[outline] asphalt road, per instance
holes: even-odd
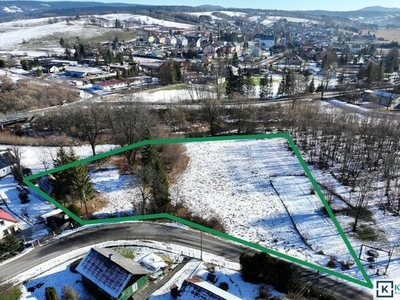
[[[52,241],[48,244],[37,248],[18,259],[5,264],[0,267],[0,277],[2,281],[11,278],[40,264],[67,253],[84,247],[103,242],[121,240],[152,240],[160,242],[166,242],[182,245],[193,248],[200,249],[201,245],[201,236],[200,232],[175,227],[167,226],[157,223],[131,223],[109,224],[93,227],[71,234],[61,239]],[[320,290],[333,296],[340,300],[355,299],[365,300],[372,299],[372,295],[362,291],[358,288],[348,284],[336,281],[333,277],[328,277],[321,275],[319,282],[314,284],[315,289],[319,286]],[[233,261],[238,262],[240,254],[245,251],[250,249],[203,233],[203,250],[226,258]],[[315,272],[302,268],[303,280],[307,281],[314,277]]]

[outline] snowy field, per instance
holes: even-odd
[[[65,50],[59,46],[60,37],[74,39],[78,36],[82,39],[101,35],[111,29],[108,28],[90,25],[90,16],[87,17],[83,16],[78,20],[65,21],[63,17],[53,18],[47,18],[19,20],[8,22],[0,23],[0,48],[3,53],[24,54],[32,54],[32,56],[38,56],[44,54],[62,54]],[[117,19],[124,21],[138,22],[144,25],[155,25],[185,29],[192,29],[193,25],[157,19],[142,15],[120,14],[110,14],[108,15],[97,16],[107,19],[111,21]],[[39,40],[46,43],[46,49],[36,49],[39,47],[34,43]],[[58,22],[53,22],[56,18]]]
[[[3,50],[11,51],[16,54],[18,54],[17,50],[24,51],[21,53],[30,53],[29,49],[35,54],[37,50],[37,47],[33,45],[29,45],[35,40],[40,39],[46,39],[54,42],[48,45],[50,48],[45,51],[50,54],[54,52],[58,53],[64,51],[58,44],[60,37],[69,38],[76,38],[76,36],[80,36],[80,38],[86,38],[103,34],[108,29],[104,28],[91,26],[87,28],[85,20],[77,20],[71,21],[68,26],[66,21],[62,21],[50,24],[47,22],[35,22],[35,20],[23,20],[14,22],[0,23],[0,49]],[[39,50],[39,53],[44,52]],[[53,48],[57,45],[56,49]]]
[[[347,258],[349,254],[337,230],[331,220],[322,216],[319,212],[323,205],[317,196],[310,193],[312,186],[296,158],[285,148],[283,139],[187,144],[187,154],[191,158],[188,168],[172,189],[173,199],[183,202],[196,212],[206,217],[217,215],[221,217],[229,234],[299,258],[308,261],[322,265],[326,265],[328,257],[317,253],[322,250],[326,255],[334,254],[343,260]],[[311,248],[302,242],[301,235],[309,241]],[[321,232],[325,232],[326,239],[320,237]],[[288,211],[292,217],[294,221],[289,218]]]

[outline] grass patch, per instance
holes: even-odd
[[[10,284],[2,284],[4,285],[0,285],[0,299],[5,300],[19,300],[22,294],[21,288],[18,284],[18,286],[13,286]]]
[[[359,225],[357,228],[357,235],[360,240],[365,241],[376,241],[378,240],[380,236],[377,231],[372,226],[368,225]]]
[[[257,86],[261,85],[260,84],[261,77],[264,77],[264,75],[260,76],[257,75],[253,76],[252,77],[253,83]],[[273,83],[276,83],[281,81],[273,78]],[[268,83],[270,79],[270,75],[267,75]]]
[[[156,254],[161,257],[166,263],[171,264],[173,263],[173,260],[168,256],[164,254],[158,253]]]
[[[130,259],[134,259],[135,258],[135,254],[133,250],[129,248],[123,247],[116,247],[118,248],[113,248],[114,251],[120,254],[126,258]]]

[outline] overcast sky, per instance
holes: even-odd
[[[317,0],[258,0],[254,1],[232,0],[220,0],[216,1],[206,0],[96,0],[100,2],[114,2],[138,4],[157,5],[181,5],[196,6],[206,4],[219,5],[225,7],[248,8],[276,9],[285,10],[325,10],[344,11],[355,10],[370,6],[399,7],[400,9],[400,0]]]

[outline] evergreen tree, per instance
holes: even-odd
[[[91,179],[85,166],[84,165],[80,165],[74,168],[74,175],[72,179],[72,186],[73,190],[77,193],[78,197],[80,198],[81,204],[84,204],[85,208],[86,217],[88,217],[88,213],[87,204],[88,201],[94,198],[95,194],[95,193]]]
[[[385,67],[383,62],[382,59],[379,65],[378,81],[383,81],[385,77]]]
[[[294,73],[293,71],[289,71],[286,75],[284,87],[284,94],[291,95],[293,94],[293,90],[294,80]]]
[[[233,73],[232,68],[229,68],[228,75],[226,78],[226,94],[229,98],[230,97],[234,94],[235,91],[236,77]]]
[[[142,148],[141,152],[142,170],[141,175],[145,185],[149,184],[151,191],[150,211],[153,213],[161,213],[169,211],[170,199],[168,178],[164,162],[162,157],[156,146],[152,144],[148,144]],[[151,140],[152,138],[151,134],[149,129],[147,129],[144,136],[144,140]]]
[[[268,78],[266,76],[262,76],[260,79],[260,100],[263,100],[267,98],[268,96],[267,90],[268,82]]]
[[[115,19],[115,28],[122,28],[122,25],[120,20],[119,19]]]
[[[71,193],[72,182],[72,178],[73,168],[68,168],[68,169],[54,173],[55,180],[53,186],[52,192],[55,199],[61,201],[66,201],[66,195]],[[56,157],[53,161],[53,167],[56,168],[74,162],[62,146],[57,150]]]
[[[170,201],[169,186],[167,174],[163,160],[160,153],[158,151],[152,163],[153,172],[151,186],[152,201],[151,202],[151,211],[154,213],[164,213],[169,211]]]
[[[314,93],[315,92],[315,88],[314,77],[313,77],[310,83],[309,90],[310,93]]]
[[[285,76],[283,76],[278,88],[278,93],[276,94],[281,95],[283,95],[285,92],[285,87],[286,85],[285,80]]]
[[[237,53],[235,52],[232,59],[232,64],[231,62],[232,66],[233,66],[237,68],[239,67],[239,61]]]
[[[249,71],[243,78],[243,92],[242,92],[245,96],[250,98],[254,96],[255,89],[255,85],[253,81],[253,79]]]
[[[61,37],[59,42],[62,47],[65,47],[66,45],[66,43],[63,37]]]
[[[54,287],[46,287],[45,292],[45,299],[48,300],[59,300],[57,293]]]
[[[55,181],[53,185],[53,197],[58,200],[65,202],[69,195],[77,195],[83,205],[84,203],[86,209],[86,202],[94,197],[95,193],[87,170],[84,165],[74,166],[65,170],[54,173]],[[60,147],[53,162],[54,167],[58,167],[77,161],[78,158],[71,147],[68,154],[63,147]]]
[[[20,249],[20,243],[18,239],[14,235],[10,234],[11,235],[7,235],[4,239],[1,240],[0,247],[0,256],[2,253],[16,251]]]

